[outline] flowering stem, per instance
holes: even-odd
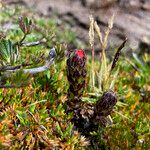
[[[26,37],[27,34],[24,34],[24,35],[20,41],[19,42],[19,46],[21,46]]]
[[[95,83],[95,76],[94,69],[95,71],[94,62],[95,61],[94,54],[95,56],[94,50],[94,46],[91,47],[92,51],[92,67],[91,72],[92,70],[92,86],[94,89]]]

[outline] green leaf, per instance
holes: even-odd
[[[70,137],[72,132],[73,124],[69,123],[69,125],[64,133],[63,137],[64,135],[64,138],[69,138]]]
[[[56,110],[55,115],[57,115],[57,114],[62,108],[62,104],[59,104]]]
[[[10,40],[6,40],[2,39],[1,41],[0,39],[0,60],[2,61],[3,65],[10,64],[14,64],[16,61],[18,57],[18,50],[16,46],[15,48],[13,44]]]
[[[47,79],[50,79],[51,75],[50,76],[50,71],[49,70],[47,71],[46,72]]]
[[[60,126],[58,122],[56,122],[56,124],[57,132],[61,135],[59,136],[63,137],[63,133]]]
[[[34,111],[36,107],[36,105],[32,105],[29,107],[29,111],[32,113],[34,113]]]
[[[11,77],[10,80],[12,84],[19,86],[24,86],[28,84],[29,84],[29,82],[31,78],[29,74],[27,72],[26,74],[22,71],[24,70],[20,70],[16,71]]]
[[[22,125],[26,125],[27,124],[26,117],[27,119],[27,115],[26,112],[21,111],[17,111],[17,115],[16,115]]]
[[[113,89],[115,84],[115,82],[119,73],[119,68],[118,68],[113,75],[113,78],[111,82],[110,83],[110,88],[108,89]]]

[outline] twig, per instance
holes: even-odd
[[[28,43],[22,43],[22,45],[20,46],[29,47],[35,46],[46,43],[46,39],[42,39],[42,40],[34,42]]]
[[[46,100],[40,100],[42,101],[37,101],[33,103],[26,106],[26,108],[27,108],[34,105],[44,102],[48,101]]]
[[[29,73],[30,75],[34,74],[48,70],[50,66],[54,63],[54,61],[57,56],[55,49],[56,48],[52,48],[49,53],[49,57],[48,55],[45,65],[44,66],[28,69],[23,69],[22,71],[25,73]],[[25,85],[27,84],[22,84],[18,86],[16,85],[0,85],[0,88],[19,88],[27,86]],[[14,73],[21,70],[22,69],[17,69],[13,70],[7,70],[4,72]],[[12,65],[11,67],[13,67]]]
[[[27,34],[24,34],[23,38],[18,42],[19,46],[21,46],[23,41],[25,40]]]
[[[27,84],[22,84],[18,86],[16,85],[0,85],[0,88],[21,88],[27,86]]]
[[[49,53],[49,57],[48,55],[46,62],[44,66],[34,68],[28,69],[23,69],[22,71],[25,73],[34,74],[48,70],[50,66],[54,63],[54,61],[57,56],[55,49],[56,48],[52,48]],[[21,69],[16,69],[14,70],[7,70],[7,72],[9,72],[13,73],[20,70]]]
[[[39,125],[39,122],[38,121],[34,116],[28,109],[27,111],[30,116],[32,116],[32,117],[37,124]]]
[[[3,72],[8,71],[6,70],[11,70],[20,69],[18,68],[29,66],[33,64],[29,64],[23,63],[24,64],[20,64],[16,66],[6,66],[0,67],[0,71]]]

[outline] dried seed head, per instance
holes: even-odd
[[[110,71],[112,71],[115,67],[118,61],[121,51],[125,45],[126,41],[127,43],[127,38],[126,38],[117,50],[117,52],[115,54],[111,67]]]
[[[103,42],[103,38],[100,28],[95,20],[94,25],[94,27],[98,35],[101,46],[102,46]]]
[[[88,18],[90,18],[90,22],[89,35],[89,41],[92,48],[94,45],[94,19],[92,15]]]
[[[111,29],[112,29],[114,20],[115,15],[114,13],[110,19],[109,18],[108,24],[108,28]]]

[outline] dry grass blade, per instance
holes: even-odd
[[[131,61],[127,58],[124,59],[132,66],[135,71],[140,72],[141,72],[139,68]]]
[[[115,54],[114,58],[112,63],[110,72],[113,72],[111,71],[115,68],[116,64],[117,63],[122,49],[125,45],[126,41],[127,43],[127,37],[122,44],[120,46]]]

